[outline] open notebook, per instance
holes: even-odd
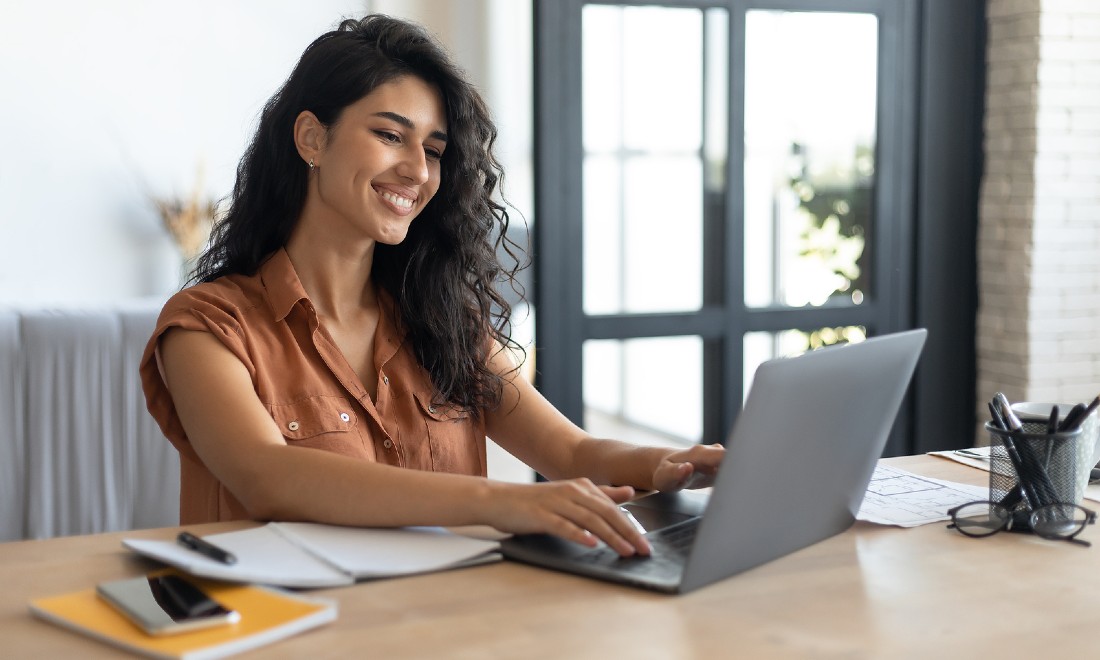
[[[129,549],[197,576],[236,582],[255,583],[298,588],[313,588],[349,585],[359,580],[430,572],[480,564],[500,560],[499,542],[463,536],[438,527],[411,527],[394,529],[358,528],[309,523],[272,522],[260,527],[204,536],[206,540],[236,555],[237,562],[230,565],[208,558],[171,541],[127,539],[122,542]]]

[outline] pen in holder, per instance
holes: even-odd
[[[1100,414],[1094,409],[1092,404],[1086,407],[1081,404],[1062,403],[1058,404],[1035,402],[1017,402],[1011,404],[1011,409],[1022,423],[1048,423],[1052,410],[1057,406],[1059,426],[1070,423],[1075,409],[1083,408],[1081,416],[1076,419],[1076,426],[1080,427],[1082,432],[1078,442],[1078,464],[1087,482],[1087,474],[1100,460]]]
[[[990,421],[985,427],[991,438],[989,495],[991,501],[1002,502],[1013,511],[1029,511],[1055,502],[1080,504],[1087,481],[1087,470],[1081,471],[1079,445],[1081,428],[1049,433],[1045,424],[1026,422],[1019,431],[1008,431],[1000,428]],[[1012,497],[1018,485],[1022,487],[1021,498]]]

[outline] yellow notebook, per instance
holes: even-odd
[[[34,600],[30,604],[31,612],[45,620],[127,650],[154,658],[182,658],[196,660],[207,658],[219,658],[253,649],[335,620],[337,613],[335,602],[255,585],[230,584],[188,577],[213,598],[241,615],[239,623],[165,636],[148,635],[98,596],[93,588],[77,592]]]

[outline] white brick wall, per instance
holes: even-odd
[[[995,391],[1003,391],[1013,400],[1068,402],[1088,401],[1100,391],[1100,0],[988,0],[988,60],[985,129],[985,171],[981,189],[978,260],[979,300],[978,321],[978,419],[985,421],[987,401]]]

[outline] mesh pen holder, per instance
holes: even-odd
[[[1004,431],[987,421],[985,427],[991,438],[990,461],[989,500],[1000,503],[1020,483],[1020,476],[1011,452],[1014,447],[1017,460],[1022,464],[1026,497],[1010,506],[1014,513],[1026,513],[1032,508],[1055,502],[1080,504],[1088,478],[1087,460],[1080,451],[1081,428],[1048,434],[1045,423],[1023,423],[1023,428],[1017,432]]]

